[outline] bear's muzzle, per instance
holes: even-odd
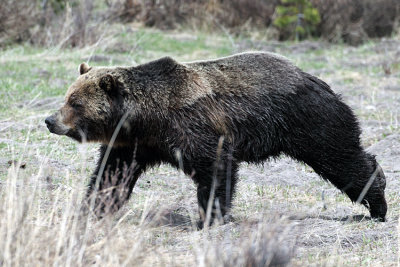
[[[45,122],[47,127],[50,132],[59,135],[65,135],[69,130],[69,128],[59,122],[55,114],[53,114],[45,119]]]

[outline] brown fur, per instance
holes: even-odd
[[[79,69],[81,74],[68,90],[64,106],[60,111],[46,119],[49,130],[54,133],[66,135],[79,141],[101,142],[100,157],[89,186],[88,195],[101,191],[96,197],[96,210],[104,213],[108,204],[111,210],[117,210],[129,196],[140,174],[150,167],[163,162],[180,168],[196,182],[198,189],[197,194],[200,210],[206,211],[213,182],[216,178],[216,188],[212,211],[213,218],[219,214],[223,215],[229,210],[236,183],[238,164],[243,161],[259,163],[271,157],[275,157],[283,153],[309,165],[325,179],[331,182],[355,202],[372,175],[374,180],[366,195],[360,200],[370,211],[372,217],[384,220],[387,208],[384,196],[385,177],[374,157],[363,150],[359,139],[361,131],[352,110],[321,80],[300,70],[282,56],[268,53],[245,53],[215,60],[179,63],[168,57],[134,67],[92,67],[82,64]],[[121,171],[133,162],[137,168],[125,178]],[[126,120],[116,136],[116,141],[110,144],[111,138],[121,119]],[[116,184],[109,185],[105,182],[112,174],[116,175]],[[117,186],[122,185],[127,194],[118,196]],[[101,196],[107,191],[112,194],[103,201]],[[108,145],[112,146],[109,156],[106,152]],[[106,169],[100,166],[106,161]]]

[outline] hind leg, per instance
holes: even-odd
[[[286,118],[287,123],[290,127],[290,131],[283,138],[284,152],[294,158],[302,161],[309,165],[320,175],[349,196],[352,201],[364,204],[370,211],[372,217],[384,221],[386,215],[387,207],[384,194],[385,186],[385,178],[382,171],[375,172],[379,166],[373,156],[365,152],[361,146],[360,141],[361,130],[355,116],[350,108],[345,104],[331,91],[327,85],[317,78],[305,74],[304,84],[299,86],[296,97],[290,104],[290,111]]]
[[[384,193],[386,183],[384,174],[374,157],[365,152],[360,148],[357,154],[355,151],[343,153],[324,151],[325,155],[319,158],[308,159],[303,160],[309,165],[319,174],[324,178],[328,180],[344,193],[348,195],[353,202],[361,203],[369,209],[372,218],[375,218],[381,221],[385,221],[387,206]]]
[[[212,164],[205,168],[204,167],[204,163],[199,163],[204,168],[198,168],[193,178],[197,185],[197,196],[200,216],[201,220],[200,229],[206,221],[211,225],[215,220],[220,219],[224,220],[224,216],[229,212],[237,178],[237,163],[230,164],[225,162],[220,164],[220,165],[216,171]]]

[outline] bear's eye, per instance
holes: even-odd
[[[73,108],[81,108],[82,106],[82,104],[77,102],[74,102],[70,103],[70,106]]]

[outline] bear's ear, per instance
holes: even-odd
[[[99,83],[99,87],[103,89],[105,91],[109,93],[113,92],[116,89],[117,85],[116,81],[112,75],[110,74],[106,74],[100,78]]]
[[[91,68],[87,63],[81,63],[79,67],[79,71],[80,75],[87,73]]]

